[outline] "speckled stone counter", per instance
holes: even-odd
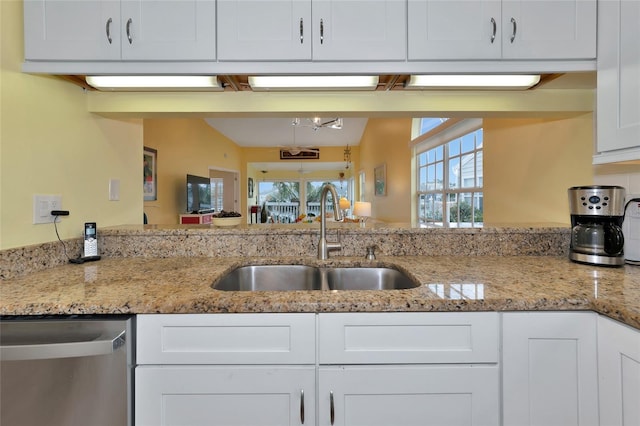
[[[571,262],[564,256],[379,256],[376,261],[369,262],[360,257],[335,257],[322,263],[311,256],[249,258],[245,257],[189,257],[159,258],[137,257],[106,258],[96,262],[79,265],[68,264],[2,281],[0,285],[0,315],[160,313],[298,312],[483,311],[593,310],[640,329],[640,267],[611,268],[582,265]],[[271,264],[275,263],[344,266],[389,266],[405,271],[421,286],[406,290],[364,291],[226,292],[212,289],[211,285],[224,274],[236,267],[249,264]]]

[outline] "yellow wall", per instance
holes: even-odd
[[[485,222],[489,224],[550,222],[569,223],[567,188],[578,185],[589,185],[593,183],[592,158],[593,134],[593,114],[585,114],[574,118],[560,119],[488,119],[484,121],[484,204]]]
[[[62,208],[70,211],[70,216],[61,219],[58,228],[61,238],[80,237],[84,221],[96,221],[99,227],[131,223],[142,223],[142,188],[141,184],[142,124],[140,120],[118,121],[98,117],[87,112],[85,92],[79,87],[50,77],[21,74],[21,65],[23,58],[23,14],[22,1],[0,1],[1,18],[0,37],[1,41],[0,94],[0,250],[56,240],[55,228],[50,224],[33,225],[33,194],[62,194]],[[108,185],[111,178],[120,180],[120,201],[108,201]]]
[[[246,172],[241,169],[241,150],[235,143],[211,127],[202,119],[144,119],[144,146],[156,149],[158,165],[158,201],[146,201],[143,207],[150,224],[178,224],[178,214],[186,212],[186,174],[209,176],[209,168],[215,168],[240,172],[240,182],[246,182]],[[246,185],[240,185],[241,195],[239,200],[246,200]],[[240,210],[244,211],[246,205],[242,204]]]
[[[393,118],[387,119],[378,118],[369,120],[361,140],[360,149],[360,163],[357,172],[365,171],[365,200],[372,203],[372,216],[377,219],[389,222],[396,222],[409,223],[411,219],[411,152],[408,145],[411,138],[412,118]],[[387,180],[387,196],[374,196],[374,168],[382,164],[386,164]]]

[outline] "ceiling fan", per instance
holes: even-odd
[[[341,130],[343,126],[343,119],[338,117],[330,119],[324,119],[320,117],[314,117],[312,118],[301,119],[299,118],[295,118],[291,121],[293,126],[310,127],[315,131],[316,131],[322,128],[328,128],[332,129]]]
[[[296,129],[295,129],[297,125],[295,121],[300,119],[294,119],[292,123],[292,133],[293,137],[292,138],[293,142],[292,145],[286,146],[278,146],[280,150],[288,153],[293,156],[296,156],[302,153],[308,152],[309,153],[314,153],[318,152],[318,148],[314,148],[307,146],[300,146],[296,144]]]

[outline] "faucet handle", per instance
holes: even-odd
[[[365,258],[367,260],[375,260],[376,258],[375,252],[376,248],[379,248],[375,245],[370,246],[366,247],[367,252]]]

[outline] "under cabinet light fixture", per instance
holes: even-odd
[[[446,90],[459,89],[470,90],[474,89],[485,90],[525,90],[537,84],[540,80],[540,75],[411,75],[409,80],[406,84],[405,89],[427,89]]]
[[[322,90],[375,90],[378,84],[379,76],[358,76],[354,75],[352,76],[249,76],[249,84],[254,91],[267,91]]]
[[[216,76],[195,76],[191,75],[187,76],[174,75],[158,76],[144,76],[140,75],[132,76],[119,75],[117,76],[86,76],[86,82],[93,87],[99,90],[110,91],[220,91],[224,90]]]

